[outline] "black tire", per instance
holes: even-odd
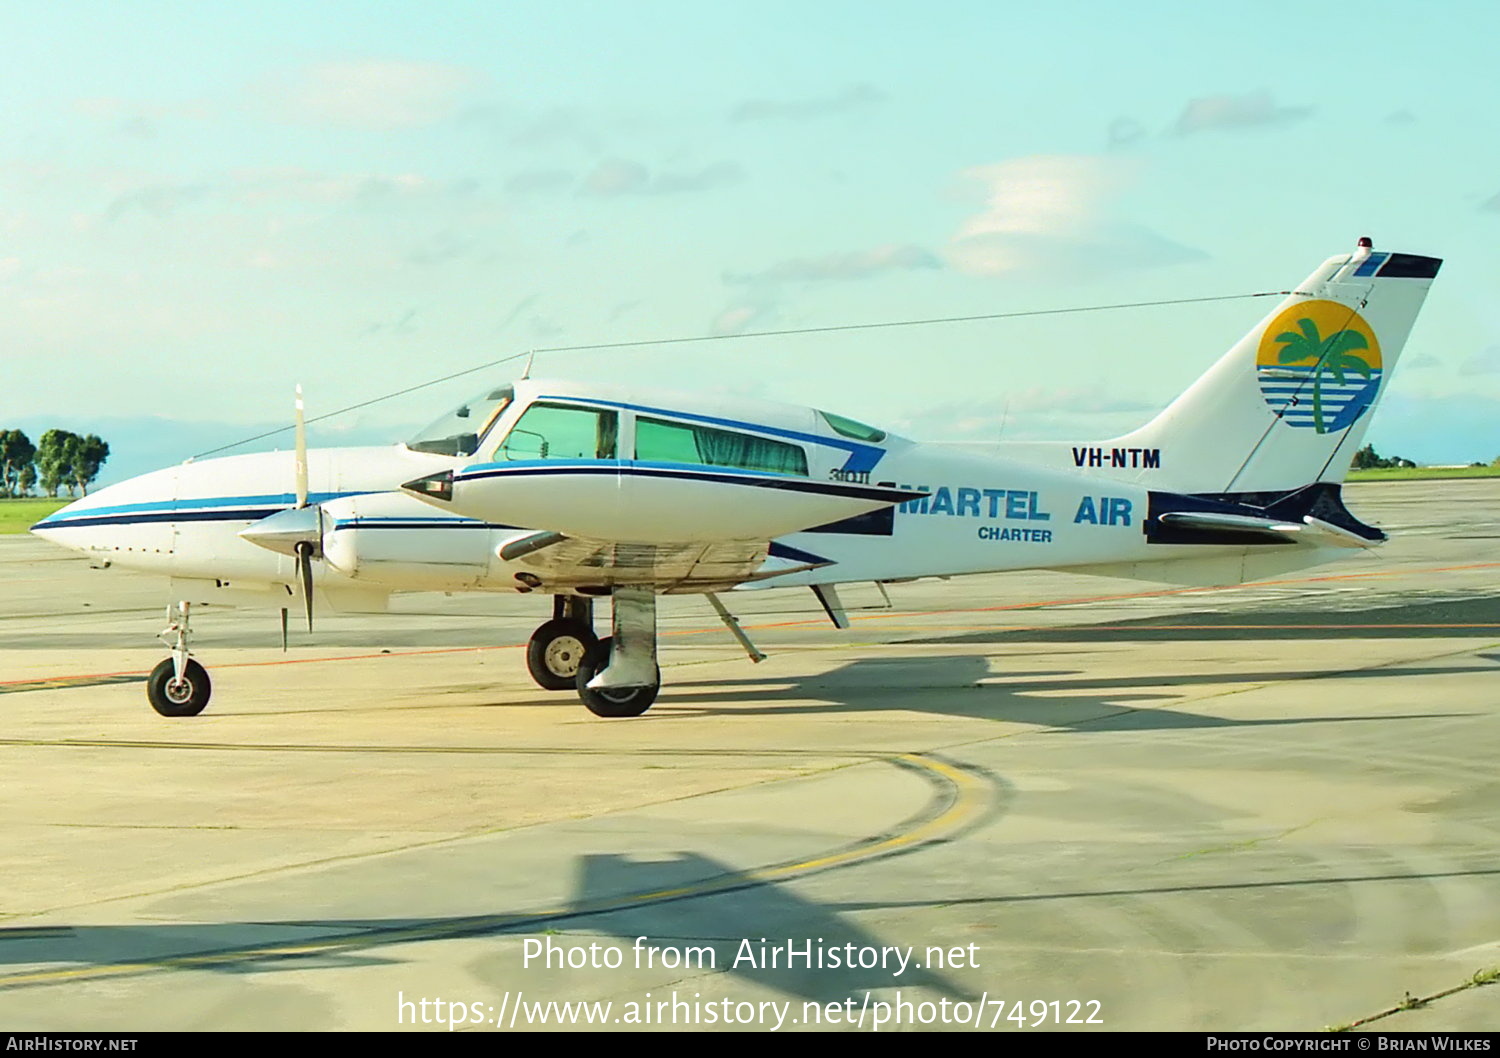
[[[576,677],[576,689],[585,706],[595,715],[608,718],[634,717],[643,714],[654,702],[660,690],[660,669],[657,665],[655,682],[652,686],[609,691],[589,689],[586,684],[608,665],[612,647],[612,636],[597,642],[585,656]]]
[[[570,690],[576,688],[576,676],[583,659],[599,640],[589,627],[582,622],[568,619],[553,619],[538,628],[529,641],[526,656],[528,670],[534,681],[544,689],[552,691]]]
[[[147,681],[147,696],[154,710],[163,716],[180,717],[199,715],[208,703],[213,689],[205,668],[195,660],[188,659],[184,668],[182,686],[173,686],[174,668],[172,659],[165,659],[153,669]]]

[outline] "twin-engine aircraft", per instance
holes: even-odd
[[[530,638],[526,663],[535,682],[549,690],[575,689],[590,711],[604,717],[639,716],[659,694],[655,604],[662,593],[704,593],[754,659],[757,653],[718,597],[724,591],[771,585],[810,586],[837,627],[848,627],[836,585],[1041,568],[1189,584],[1233,584],[1319,563],[1386,538],[1345,509],[1339,486],[1441,261],[1430,257],[1376,252],[1362,239],[1356,252],[1329,258],[1159,416],[1130,435],[1098,443],[922,444],[817,408],[668,393],[650,388],[528,379],[484,391],[402,445],[306,451],[255,454],[186,463],[99,490],[35,525],[32,531],[96,561],[170,577],[169,655],[147,680],[148,698],[164,716],[196,715],[210,700],[210,677],[188,649],[191,604],[259,600],[285,611],[300,597],[310,619],[315,594],[337,609],[370,610],[400,591],[485,591],[551,594],[553,615]],[[610,598],[611,635],[596,637],[592,604]]]

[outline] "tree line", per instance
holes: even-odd
[[[94,481],[109,455],[109,445],[95,434],[80,436],[64,430],[50,429],[43,433],[35,444],[19,429],[0,430],[0,497],[13,498],[28,496],[39,486],[48,497],[56,498],[60,488],[67,488],[69,495],[86,494],[88,485]]]
[[[1418,465],[1411,460],[1399,456],[1383,457],[1378,454],[1372,444],[1368,444],[1356,452],[1350,466],[1355,470],[1370,469],[1413,468]],[[1476,468],[1486,466],[1480,461],[1474,461],[1467,465]],[[1500,457],[1496,457],[1489,466],[1500,468]]]

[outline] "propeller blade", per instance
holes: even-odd
[[[312,592],[313,588],[312,584],[311,545],[304,543],[299,543],[296,547],[296,557],[298,577],[305,608],[308,631],[312,632],[313,597]]]
[[[302,389],[299,384],[296,388],[295,414],[296,508],[303,508],[307,506],[309,497],[307,452],[304,405]]]

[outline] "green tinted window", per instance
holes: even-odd
[[[819,411],[819,414],[836,433],[852,439],[873,443],[883,442],[887,435],[884,431],[860,422],[824,411]]]
[[[539,403],[528,407],[496,452],[496,460],[578,459],[616,459],[618,420],[616,412]]]
[[[805,452],[797,445],[716,428],[638,417],[636,421],[636,458],[643,461],[687,463],[730,467],[761,472],[808,476],[808,467]]]

